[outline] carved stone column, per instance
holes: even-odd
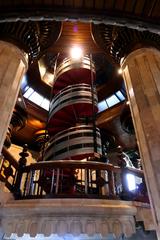
[[[159,240],[160,238],[160,52],[153,48],[141,48],[130,53],[121,63],[124,78],[129,101],[136,133],[137,139],[141,154],[143,167],[145,173],[145,177],[148,187],[154,220],[156,224],[157,234]]]
[[[27,69],[28,65],[27,54],[26,54],[21,50],[13,44],[2,41],[0,41],[0,150],[2,149],[3,143],[5,139],[9,123],[10,122],[14,106],[19,92],[20,84],[21,80]]]

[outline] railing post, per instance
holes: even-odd
[[[21,191],[20,189],[23,172],[23,169],[26,165],[27,160],[26,158],[29,154],[27,153],[28,147],[26,143],[23,147],[23,151],[19,154],[21,157],[19,160],[19,167],[18,169],[16,178],[14,186],[14,192],[15,198],[19,198],[21,195]]]
[[[115,197],[116,196],[115,185],[114,176],[113,171],[108,171],[108,179],[109,193],[110,197]]]
[[[0,173],[1,175],[1,170],[4,160],[4,158],[2,154],[0,154]]]

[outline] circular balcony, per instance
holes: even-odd
[[[69,85],[75,84],[84,82],[82,83],[90,84],[91,86],[91,82],[95,80],[95,72],[96,74],[95,67],[93,61],[91,61],[91,59],[86,56],[86,57],[81,58],[79,61],[75,61],[69,58],[65,58],[62,63],[59,64],[56,70],[53,84],[54,86],[53,91],[53,95],[57,94],[58,92]]]
[[[86,158],[93,155],[95,151],[94,150],[94,135],[93,126],[91,125],[81,125],[79,126],[73,127],[63,131],[55,135],[49,142],[47,147],[45,151],[45,161],[55,160],[66,159],[72,159],[77,160]],[[96,135],[97,153],[102,154],[100,133],[98,128],[96,128]]]

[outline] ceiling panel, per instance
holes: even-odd
[[[156,0],[158,1],[155,1],[155,3],[153,7],[152,13],[152,17],[160,17],[160,0]]]

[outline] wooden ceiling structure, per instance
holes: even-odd
[[[72,20],[78,20],[83,21],[90,20],[100,23],[105,22],[103,23],[113,24],[129,26],[133,28],[139,25],[139,28],[145,28],[154,31],[159,28],[160,4],[159,0],[131,0],[133,1],[127,0],[71,0],[22,0],[6,0],[0,2],[0,21],[16,21],[20,19],[37,21],[38,20],[57,20],[61,21]]]
[[[103,23],[109,25],[122,26],[142,31],[147,30],[153,33],[160,34],[160,27],[159,23],[160,19],[160,0],[97,0],[22,0],[6,0],[0,2],[0,23],[15,23],[19,21],[23,23],[38,22],[54,22],[52,21],[62,22],[61,29],[57,40],[49,46],[45,53],[47,57],[46,61],[50,70],[52,67],[52,63],[48,60],[50,59],[60,52],[67,53],[70,46],[75,43],[82,45],[86,53],[90,53],[94,54],[95,60],[99,58],[100,59],[96,62],[98,71],[104,71],[107,62],[109,69],[111,60],[106,54],[106,59],[102,67],[102,55],[105,54],[101,48],[94,41],[92,34],[91,22],[95,24],[99,24]],[[25,140],[29,142],[37,130],[44,128],[44,123],[47,117],[47,113],[43,110],[39,110],[29,102],[27,102],[27,107],[30,117],[26,128],[19,132],[18,137],[20,140],[25,136],[26,136]],[[99,100],[104,99],[106,95],[110,95],[115,91],[119,89],[122,83],[122,78],[116,75],[115,69],[113,70],[106,81],[97,88],[99,92]],[[28,72],[29,78],[29,83],[36,88],[38,86],[39,90],[49,96],[50,88],[41,81],[37,61],[34,61],[30,67]],[[118,125],[120,112],[123,107],[116,107],[114,111],[117,121],[115,119],[115,124],[110,124],[112,117],[107,116],[113,113],[113,110],[105,114],[104,116],[100,115],[99,122],[103,119],[109,119],[105,126],[101,123],[103,127],[109,128],[110,125],[113,135],[116,131],[122,134],[120,125]],[[123,145],[125,139],[129,142],[130,137],[126,134],[123,133],[123,140],[119,142]],[[39,113],[38,122],[35,121],[38,111]]]

